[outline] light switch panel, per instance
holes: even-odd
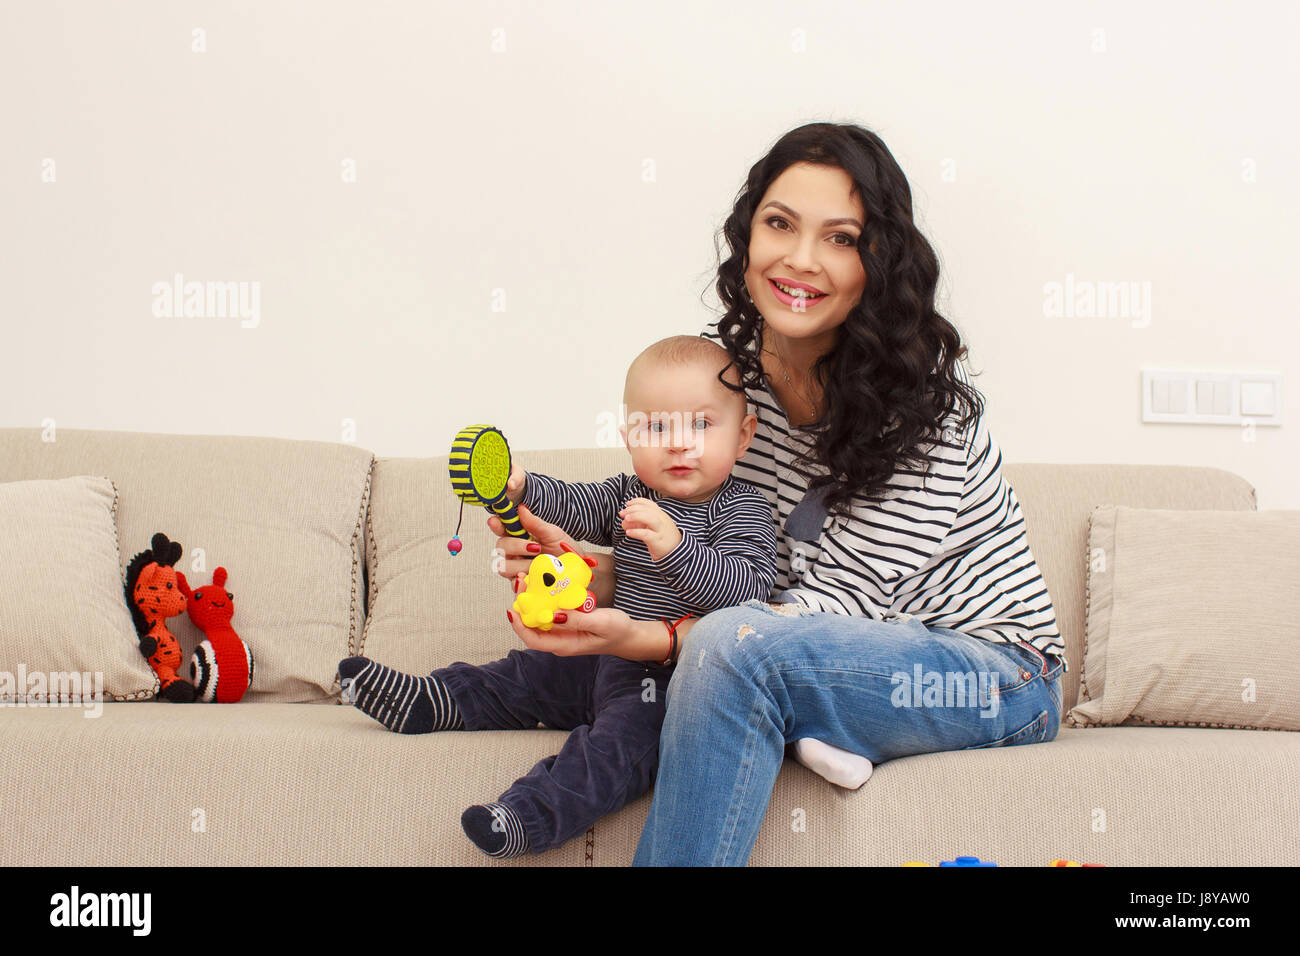
[[[1281,373],[1276,371],[1232,372],[1167,369],[1142,369],[1142,422],[1171,423],[1281,425],[1284,404]]]

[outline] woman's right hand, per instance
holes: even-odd
[[[488,517],[488,528],[498,536],[496,547],[505,556],[498,573],[515,585],[515,579],[521,574],[526,575],[533,560],[539,553],[563,554],[562,544],[566,544],[582,556],[583,550],[561,527],[538,518],[524,505],[517,508],[520,521],[530,537],[526,538],[507,535],[499,518],[495,514]],[[611,562],[602,555],[592,569],[591,591],[595,594],[598,608],[612,606],[614,583]],[[527,550],[531,543],[536,550]]]

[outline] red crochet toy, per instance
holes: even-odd
[[[233,614],[233,594],[225,590],[227,571],[223,566],[215,570],[212,584],[191,592],[183,572],[177,572],[180,590],[186,600],[190,619],[204,632],[206,639],[196,647],[190,663],[190,675],[195,684],[197,699],[208,702],[239,702],[252,681],[254,665],[251,650],[230,625]]]
[[[186,608],[186,598],[177,586],[178,573],[173,566],[183,553],[181,545],[160,532],[153,535],[151,548],[134,556],[128,566],[125,587],[125,594],[139,638],[139,647],[160,681],[159,698],[175,702],[193,702],[196,688],[175,673],[183,661],[177,638],[169,632],[165,624],[165,619],[177,615]]]

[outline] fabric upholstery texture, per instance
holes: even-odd
[[[0,614],[0,700],[75,700],[100,693],[111,700],[147,698],[154,696],[159,682],[138,648],[138,638],[125,600],[115,518],[119,494],[110,478],[101,476],[74,476],[70,478],[0,482]]]
[[[1300,511],[1187,511],[1104,506],[1093,512],[1089,548],[1086,640],[1082,674],[1084,700],[1066,715],[1071,726],[1134,724],[1175,724],[1300,731],[1300,628],[1292,608],[1300,576]]]

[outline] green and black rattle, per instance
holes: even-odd
[[[511,471],[511,457],[508,444],[502,432],[492,425],[471,425],[459,431],[453,440],[449,457],[449,472],[453,491],[462,501],[456,532],[448,544],[449,553],[454,557],[462,548],[459,532],[465,504],[481,506],[498,516],[509,536],[527,537],[515,506],[509,499],[506,490]]]

